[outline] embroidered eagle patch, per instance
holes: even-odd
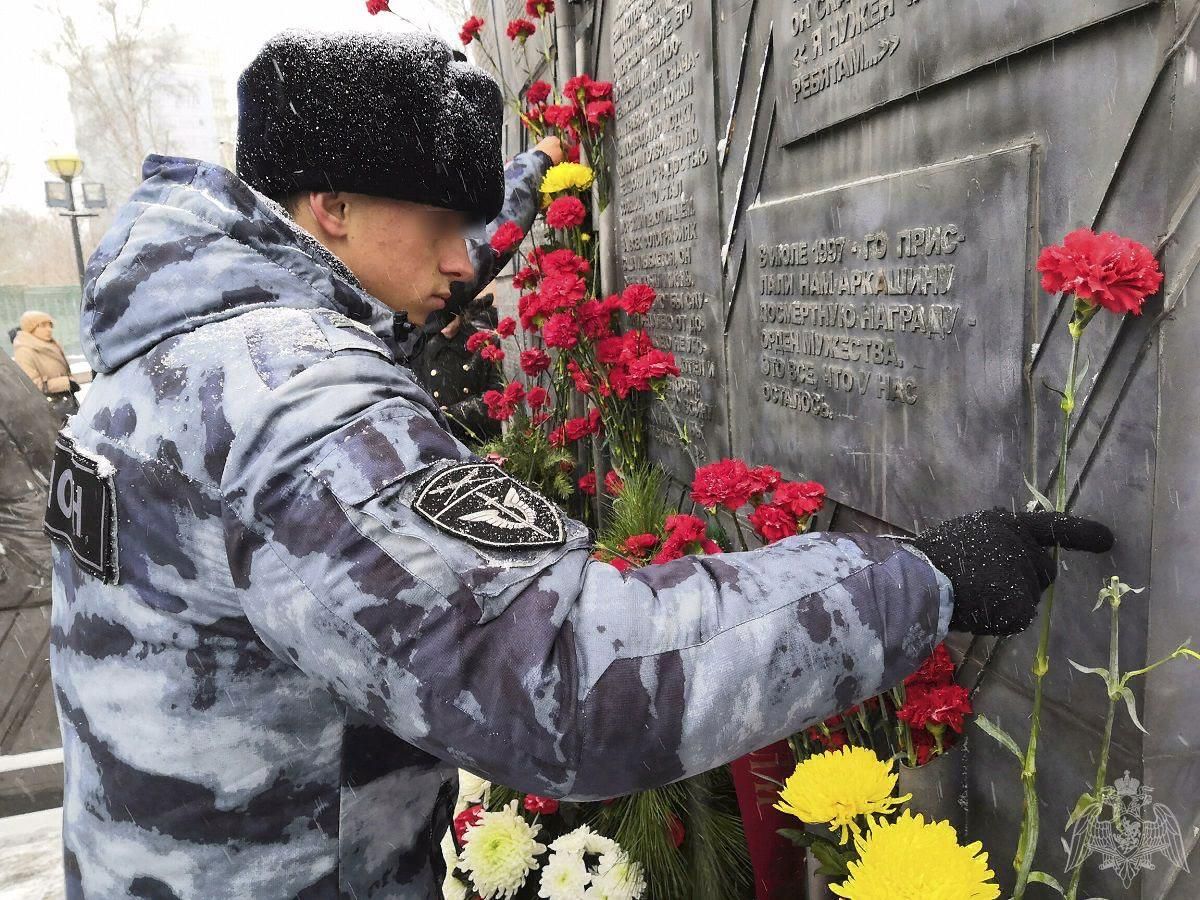
[[[551,501],[531,490],[492,463],[463,463],[450,466],[431,477],[422,485],[413,503],[413,509],[437,528],[482,546],[499,548],[530,549],[557,546],[565,543],[566,533],[561,513]]]

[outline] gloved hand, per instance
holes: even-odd
[[[998,507],[947,520],[910,541],[952,582],[954,603],[949,629],[987,635],[1010,635],[1024,630],[1034,619],[1041,594],[1054,578],[1053,556],[1043,548],[1055,546],[1096,553],[1109,551],[1113,544],[1112,531],[1098,522],[1047,511],[1014,513]]]

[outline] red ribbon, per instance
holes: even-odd
[[[805,853],[778,833],[779,828],[802,828],[799,822],[774,808],[779,799],[779,786],[795,771],[795,758],[788,743],[781,741],[735,760],[730,766],[753,870],[756,900],[793,900],[804,895]]]

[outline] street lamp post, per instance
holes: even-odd
[[[49,158],[46,162],[49,170],[65,182],[66,189],[65,203],[67,211],[60,214],[70,218],[79,280],[82,289],[84,282],[84,274],[85,268],[78,222],[79,217],[91,217],[97,214],[76,209],[74,198],[73,181],[83,170],[83,162],[78,156],[64,155]]]

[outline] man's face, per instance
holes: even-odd
[[[395,311],[405,311],[414,324],[423,325],[430,314],[444,307],[450,296],[450,282],[470,280],[474,274],[464,239],[470,221],[466,214],[410,202],[344,192],[336,194],[310,194],[310,202],[303,205],[296,218],[349,267],[366,291]]]

